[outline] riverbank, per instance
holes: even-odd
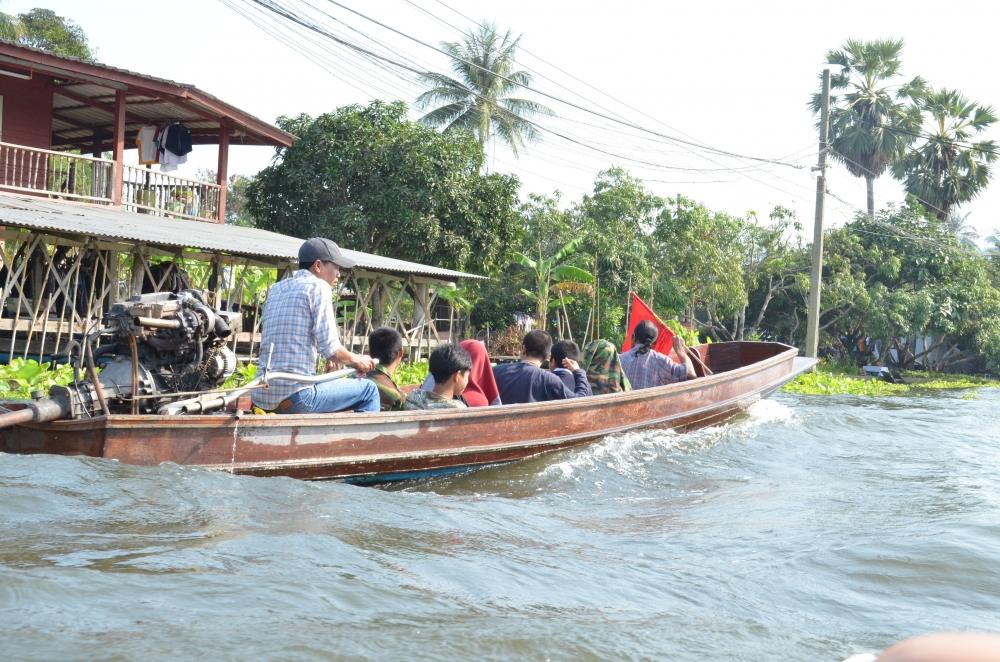
[[[932,373],[924,371],[904,371],[896,375],[902,378],[902,383],[893,383],[865,376],[854,366],[822,362],[815,371],[805,373],[783,387],[783,391],[796,394],[815,395],[834,395],[845,394],[876,397],[880,396],[917,395],[928,392],[946,390],[977,389],[983,387],[995,388],[1000,387],[1000,380],[994,378],[961,374]],[[974,391],[968,395],[974,398]]]

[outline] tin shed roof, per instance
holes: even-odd
[[[143,243],[166,249],[190,248],[229,255],[280,261],[296,261],[303,239],[259,229],[189,220],[146,215],[107,207],[5,193],[0,193],[0,225],[91,237],[104,240]],[[485,278],[481,276],[351,250],[343,249],[344,255],[358,263],[356,269],[400,275],[415,275],[445,281],[455,281],[462,278]]]

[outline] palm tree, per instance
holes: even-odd
[[[972,226],[969,220],[971,212],[967,212],[963,214],[956,208],[952,208],[947,216],[944,220],[944,224],[963,246],[971,248],[975,248],[980,235]]]
[[[942,220],[946,219],[953,207],[975,198],[990,182],[990,166],[997,158],[995,141],[989,140],[971,142],[981,133],[997,121],[997,117],[991,107],[978,105],[954,90],[940,89],[924,93],[919,100],[919,106],[929,119],[925,142],[893,166],[894,175],[903,182],[906,191],[928,206]]]
[[[474,31],[465,32],[463,43],[445,42],[441,46],[452,57],[452,68],[457,78],[433,72],[425,72],[420,78],[431,87],[416,99],[419,108],[437,107],[422,117],[419,122],[429,126],[444,127],[445,132],[460,129],[471,130],[484,148],[488,140],[497,135],[517,155],[526,142],[538,140],[540,136],[533,123],[526,118],[533,116],[552,115],[552,111],[540,103],[510,95],[531,84],[531,76],[526,71],[514,70],[514,56],[520,37],[514,38],[509,31],[501,35],[495,26],[485,21]]]
[[[831,50],[827,56],[827,62],[842,69],[831,77],[831,91],[843,90],[841,95],[831,95],[830,126],[830,143],[833,157],[843,163],[851,174],[865,179],[867,187],[867,208],[869,217],[874,217],[874,180],[904,154],[906,148],[913,142],[920,125],[920,111],[906,103],[926,87],[924,81],[918,77],[891,92],[891,84],[899,75],[902,40],[883,40],[868,42],[848,40],[842,50]],[[821,95],[815,94],[812,101],[813,112],[821,110]]]

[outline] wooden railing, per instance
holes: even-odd
[[[169,175],[139,166],[124,165],[122,205],[127,209],[144,213],[160,214],[200,220],[215,221],[218,217],[219,203],[221,187],[214,184]]]
[[[115,161],[74,154],[70,154],[0,142],[0,188],[33,193],[42,192],[57,197],[100,203],[111,203]]]
[[[0,142],[0,189],[24,192],[99,204],[113,204],[113,194],[116,161]],[[169,175],[139,166],[123,165],[121,204],[126,210],[214,222],[218,220],[221,186],[215,184]]]

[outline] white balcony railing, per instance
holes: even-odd
[[[115,161],[74,154],[70,154],[0,142],[0,188],[19,191],[48,193],[55,197],[102,203],[111,203]]]
[[[99,204],[112,204],[116,162],[111,160],[54,151],[0,142],[0,189],[24,192]],[[139,166],[123,165],[121,205],[131,211],[209,221],[218,220],[221,189],[219,185],[169,175]]]
[[[144,213],[155,213],[194,219],[214,221],[218,218],[219,203],[221,187],[217,185],[169,175],[139,166],[124,165],[122,205],[127,209]]]

